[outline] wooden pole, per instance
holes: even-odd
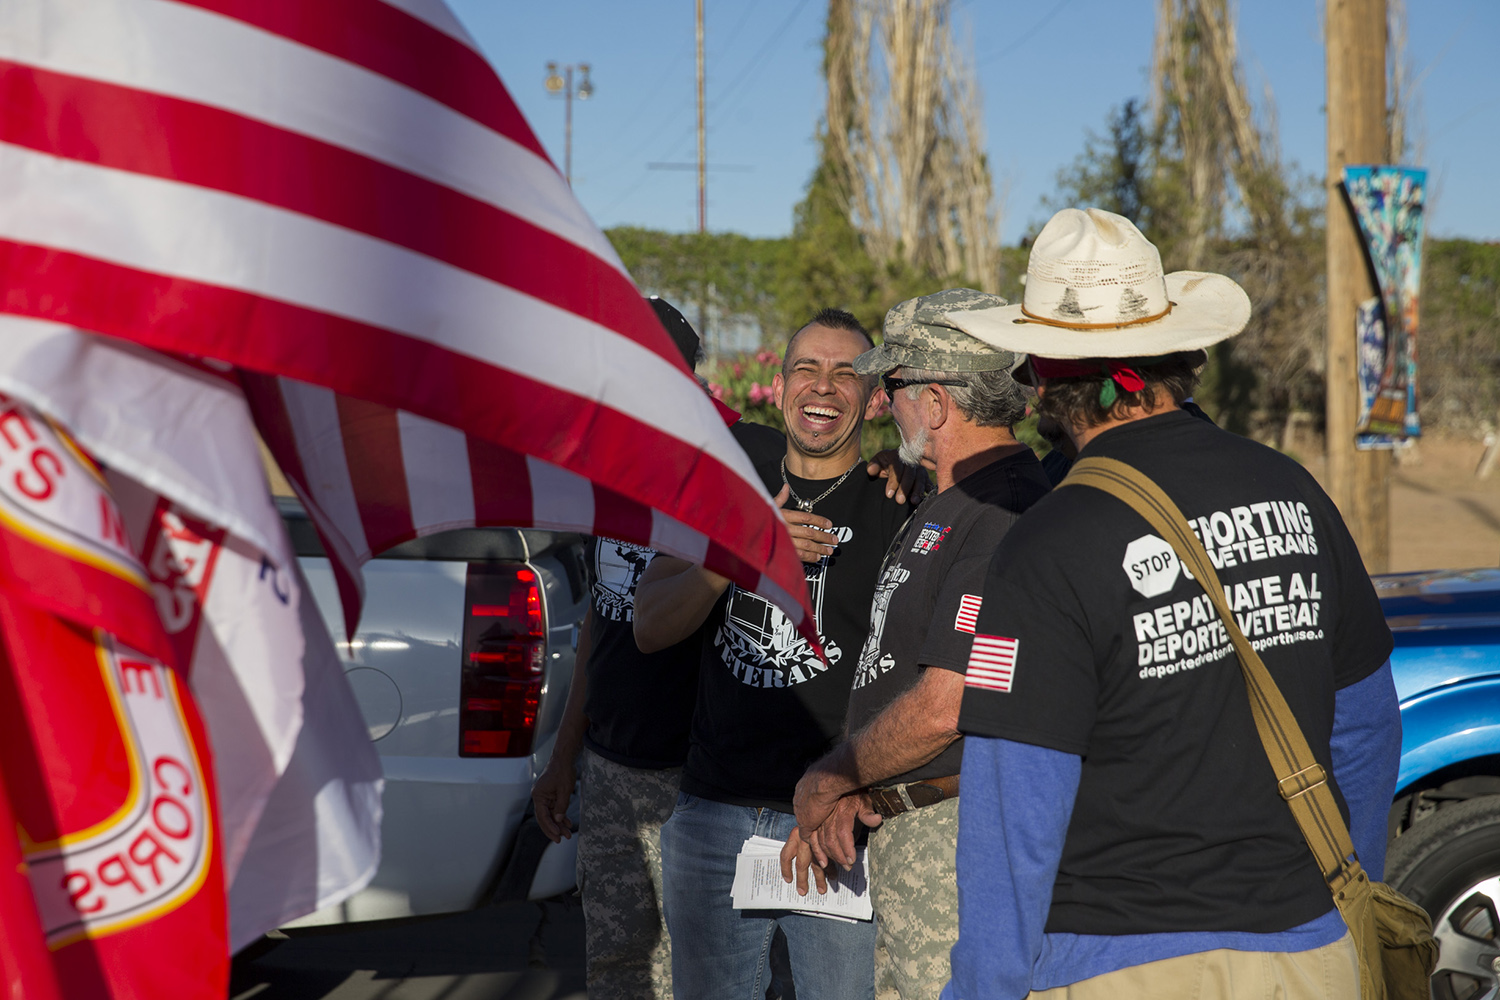
[[[698,210],[698,229],[700,233],[706,232],[706,139],[705,114],[704,12],[703,0],[696,0],[696,50],[697,146]]]
[[[1386,116],[1386,0],[1327,0],[1326,47],[1327,95],[1327,226],[1326,428],[1328,487],[1353,535],[1370,573],[1388,570],[1390,550],[1389,483],[1392,457],[1390,451],[1359,451],[1353,446],[1359,401],[1355,320],[1357,303],[1377,294],[1364,249],[1341,185],[1342,168],[1350,164],[1381,164],[1387,155]]]

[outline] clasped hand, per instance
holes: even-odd
[[[781,852],[781,867],[784,881],[796,883],[798,895],[806,895],[809,890],[809,869],[821,895],[826,893],[828,875],[835,866],[849,869],[856,861],[856,822],[871,828],[879,826],[883,819],[874,808],[868,793],[857,791],[838,798],[831,806],[813,808],[810,813],[799,803],[798,814],[799,826],[792,830]],[[803,814],[822,817],[814,827]]]

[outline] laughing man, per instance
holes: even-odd
[[[849,313],[825,309],[792,337],[771,389],[787,426],[787,448],[783,461],[760,471],[770,492],[777,495],[805,568],[811,601],[827,659],[820,657],[779,609],[704,568],[668,556],[656,556],[637,588],[634,625],[637,642],[645,652],[679,641],[707,623],[690,744],[676,809],[662,829],[663,895],[672,949],[673,983],[678,1000],[745,1000],[766,995],[769,946],[778,927],[785,933],[798,996],[804,1000],[872,998],[875,929],[870,922],[845,923],[781,911],[737,911],[730,906],[736,854],[750,835],[784,840],[795,825],[792,802],[797,780],[810,763],[826,753],[840,734],[882,555],[907,515],[907,506],[887,500],[885,482],[867,477],[859,451],[862,422],[876,410],[872,379],[857,373],[853,362],[874,344]]]

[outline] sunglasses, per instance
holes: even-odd
[[[893,396],[896,391],[911,385],[918,385],[933,384],[954,387],[962,387],[968,384],[962,381],[950,379],[911,379],[897,378],[885,373],[882,377],[882,385],[887,394]]]

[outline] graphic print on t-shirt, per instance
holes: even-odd
[[[1269,501],[1235,507],[1188,520],[1217,570],[1294,554],[1317,555],[1319,546],[1308,506],[1301,502]],[[1132,628],[1137,647],[1137,666],[1142,680],[1172,676],[1224,658],[1233,652],[1228,632],[1208,596],[1200,592],[1187,599],[1166,601],[1132,616]],[[1325,634],[1320,624],[1321,596],[1317,572],[1266,575],[1225,586],[1225,599],[1243,633],[1259,653],[1270,647],[1322,639]],[[1166,541],[1153,534],[1131,541],[1122,566],[1135,591],[1148,599],[1171,594],[1180,577],[1192,579]]]
[[[896,562],[885,567],[873,596],[871,612],[870,629],[857,666],[851,689],[860,689],[894,666],[895,660],[891,654],[879,655],[886,619],[891,601],[898,587],[910,578],[911,572]]]
[[[819,675],[841,659],[842,651],[836,642],[819,632],[827,662],[823,661],[789,618],[776,606],[758,595],[732,585],[723,623],[715,633],[714,644],[725,664],[742,683],[755,687],[786,687],[805,682]],[[826,556],[818,562],[804,565],[815,622],[822,622],[828,560]],[[853,536],[849,528],[833,528],[842,543],[847,543]]]
[[[924,556],[939,549],[943,541],[951,530],[951,526],[945,526],[929,522],[924,524],[922,529],[910,549],[911,553]]]
[[[641,577],[655,553],[652,549],[601,537],[593,548],[595,554],[593,600],[596,614],[613,621],[632,621],[635,591]]]

